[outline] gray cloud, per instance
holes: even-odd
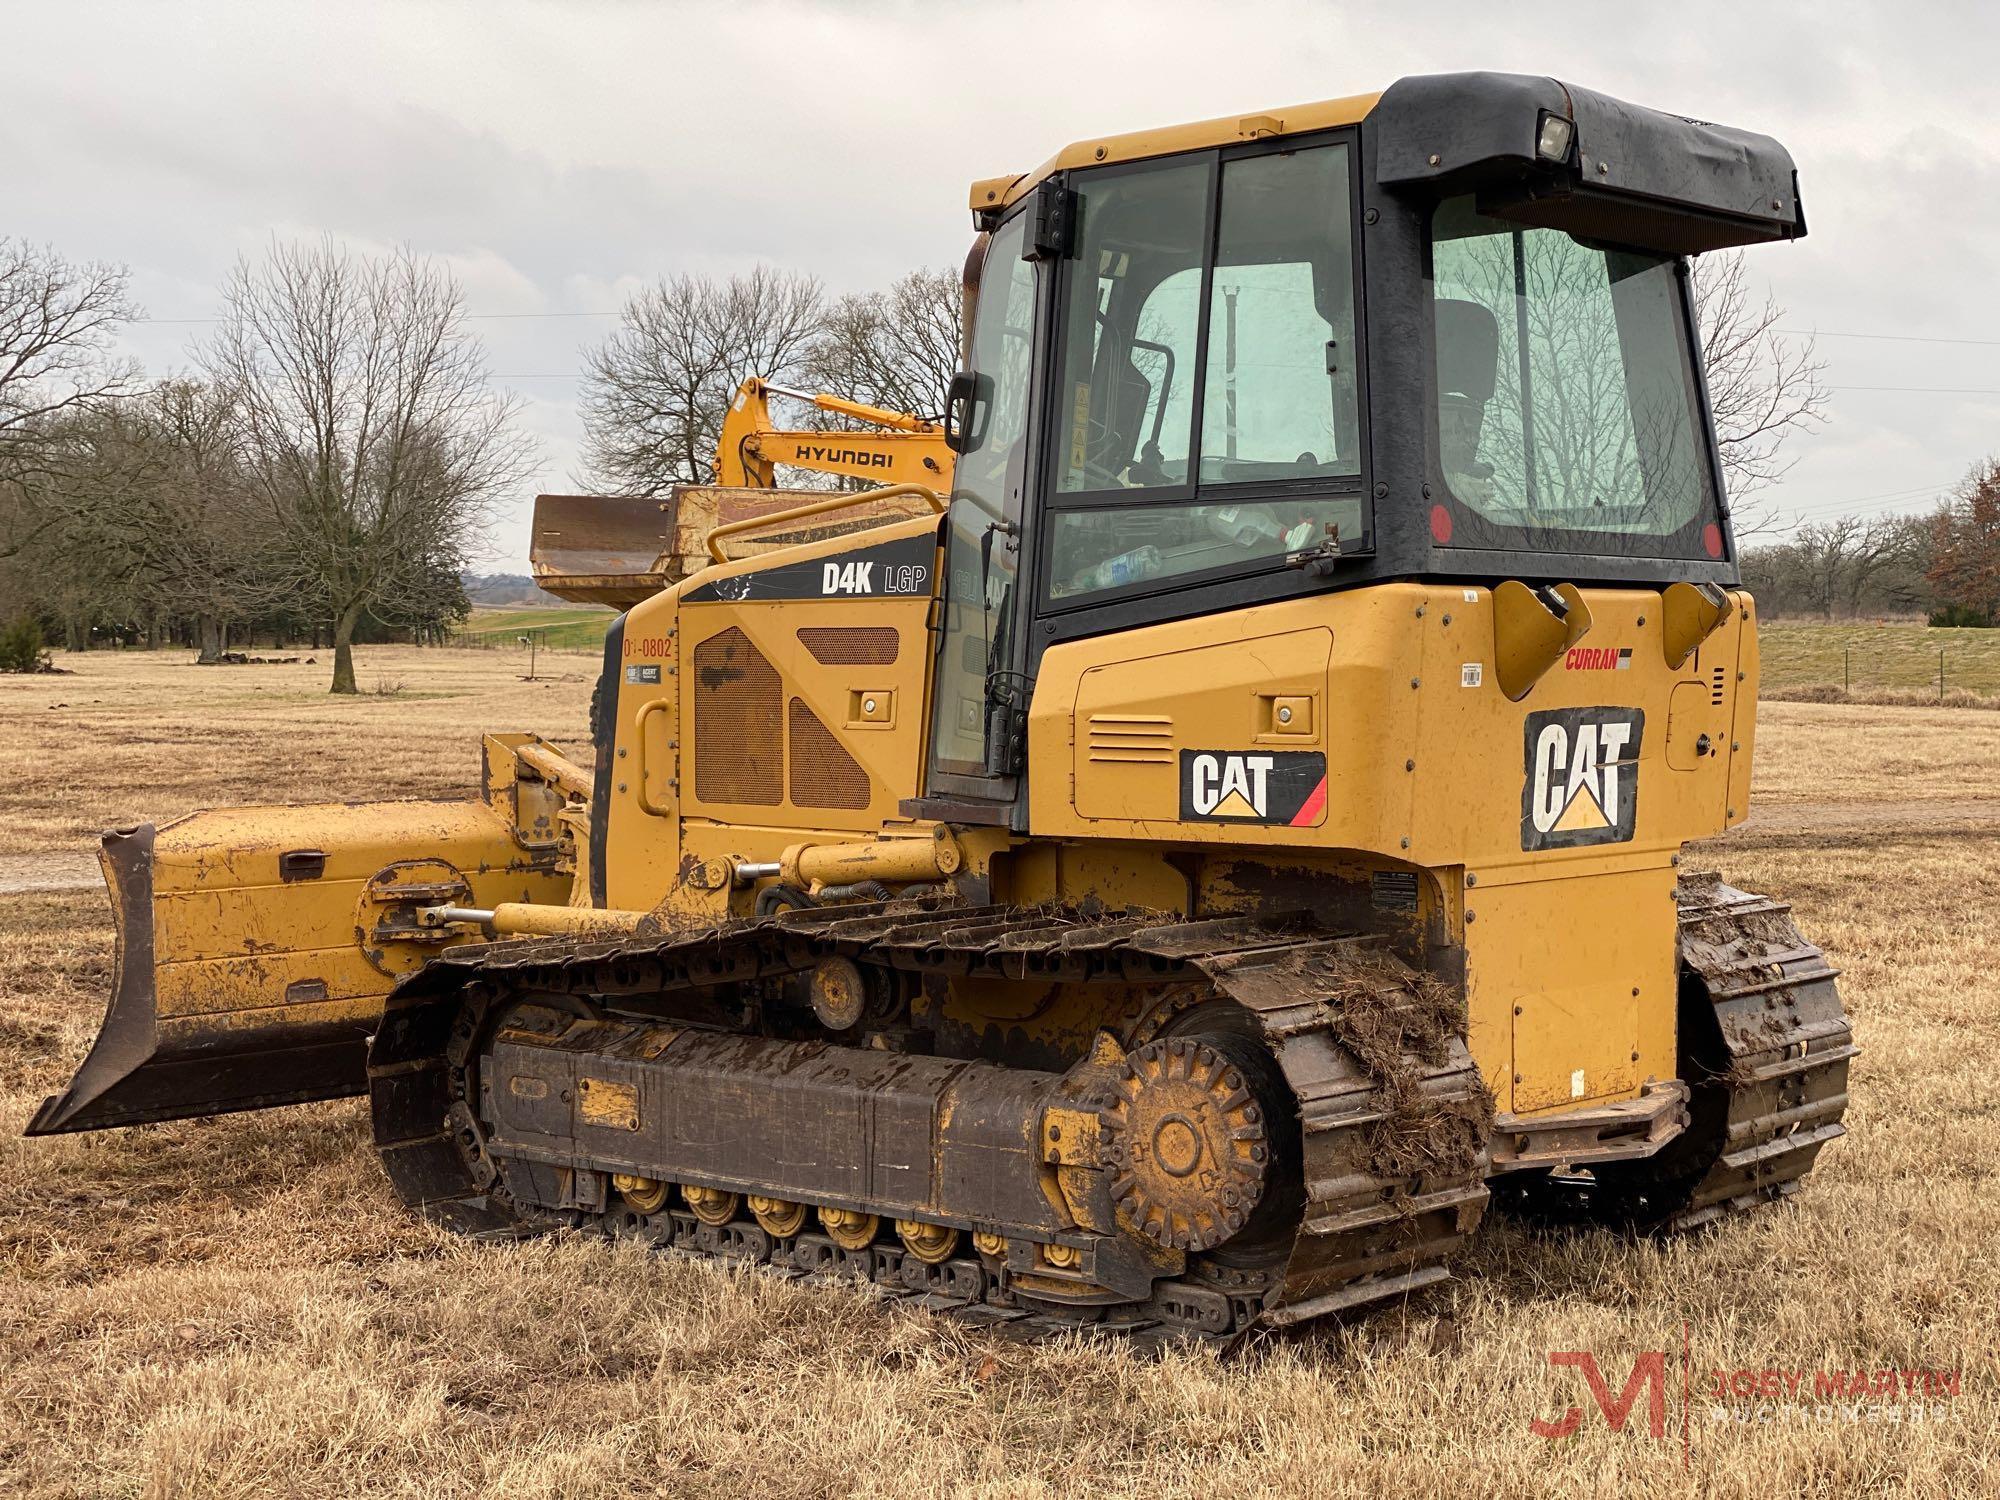
[[[2000,18],[1982,4],[1741,4],[1541,9],[1446,0],[1431,6],[1024,0],[1014,5],[490,3],[207,4],[79,3],[13,13],[4,229],[132,265],[136,290],[156,318],[204,318],[228,263],[280,234],[330,233],[363,246],[404,242],[449,261],[481,313],[604,312],[634,285],[679,269],[727,272],[761,260],[818,273],[838,291],[881,284],[912,264],[956,264],[968,236],[964,190],[970,179],[1032,166],[1072,138],[1369,90],[1405,73],[1475,67],[1551,73],[1648,104],[1770,131],[1798,157],[1812,236],[1752,261],[1802,329],[2000,340],[2000,136],[1988,117]],[[1824,512],[1863,497],[1946,484],[1996,442],[2000,397],[1954,393],[2000,386],[1990,347],[1825,337],[1834,414],[1774,499],[1791,512]],[[548,456],[542,484],[564,486],[575,465],[577,348],[610,325],[593,319],[493,320],[478,325]],[[158,322],[133,330],[131,346],[157,368],[179,363],[196,324]],[[497,559],[518,564],[525,554],[526,492],[494,542]],[[1918,509],[1924,492],[1864,505]]]

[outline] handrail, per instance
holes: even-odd
[[[720,545],[725,538],[762,527],[789,522],[873,501],[892,498],[907,494],[921,495],[935,513],[942,514],[947,507],[945,499],[928,486],[912,482],[907,482],[856,493],[835,496],[764,516],[747,518],[719,525],[706,534],[705,545],[714,563],[726,563],[732,561]]]
[[[655,713],[663,713],[674,707],[676,700],[670,697],[659,697],[649,701],[640,708],[635,721],[637,800],[642,811],[652,816],[671,817],[676,814],[678,801],[662,804],[655,802],[651,796],[648,785],[649,766],[646,748],[648,722]]]

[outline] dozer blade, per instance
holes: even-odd
[[[101,854],[117,930],[113,989],[101,1032],[66,1091],[45,1101],[26,1128],[27,1135],[80,1131],[291,1104],[361,1093],[365,1087],[366,1045],[392,984],[452,941],[479,940],[458,928],[450,935],[417,927],[414,911],[424,905],[567,900],[569,877],[554,874],[552,852],[523,847],[499,810],[478,801],[239,809],[197,814],[157,830],[150,824],[105,834]]]

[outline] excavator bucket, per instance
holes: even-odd
[[[538,586],[572,602],[604,604],[623,610],[664,587],[671,579],[675,532],[674,501],[593,495],[541,495],[536,497],[531,542],[531,563]]]
[[[678,485],[663,499],[581,495],[537,495],[532,526],[530,557],[535,583],[547,592],[570,601],[627,609],[715,561],[705,545],[708,534],[719,526],[782,518],[785,523],[732,543],[731,555],[739,557],[785,548],[926,513],[922,499],[902,493],[867,500],[835,517],[788,518],[801,505],[829,499],[829,491],[767,488]]]
[[[571,878],[554,870],[554,828],[541,787],[491,800],[386,803],[227,810],[195,814],[159,829],[147,824],[107,833],[100,853],[117,927],[112,997],[99,1036],[66,1091],[45,1101],[26,1129],[29,1135],[70,1132],[283,1105],[363,1092],[366,1046],[390,987],[448,943],[479,940],[475,932],[422,927],[415,912],[437,903],[491,906],[500,901],[566,902]]]

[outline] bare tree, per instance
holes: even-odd
[[[393,620],[405,599],[428,593],[437,568],[461,563],[501,493],[531,473],[531,446],[512,426],[517,404],[489,389],[483,347],[463,326],[462,294],[447,272],[405,250],[380,258],[357,257],[327,239],[313,245],[276,243],[260,265],[240,262],[224,284],[222,325],[199,354],[212,380],[227,392],[240,426],[246,482],[273,520],[272,544],[289,565],[291,586],[321,607],[333,621],[333,693],[355,693],[353,633],[365,612]]]
[[[963,290],[957,272],[922,267],[905,275],[884,292],[852,294],[838,299],[830,308],[806,358],[808,380],[818,388],[870,404],[937,420],[941,419],[950,382],[961,360]]]
[[[1777,521],[1760,507],[1744,508],[1740,502],[1781,478],[1796,460],[1782,453],[1792,434],[1812,431],[1824,422],[1829,396],[1822,379],[1825,368],[1812,339],[1794,340],[1778,330],[1787,313],[1770,294],[1757,304],[1747,284],[1743,251],[1702,256],[1693,262],[1693,297],[1702,346],[1702,355],[1722,467],[1733,501],[1735,530],[1740,537],[1771,529]]]
[[[113,353],[117,331],[138,314],[128,295],[125,268],[101,263],[72,263],[50,247],[0,237],[0,466],[4,466],[20,445],[57,415],[131,394],[140,387],[137,363]]]
[[[817,280],[761,266],[726,281],[684,274],[649,287],[625,303],[621,327],[585,354],[585,380],[581,400],[586,460],[595,486],[614,494],[651,494],[677,483],[711,483],[715,477],[714,457],[723,414],[741,381],[756,374],[779,383],[796,383],[804,374],[804,360],[821,329],[824,295]]]
[[[0,564],[6,564],[4,609],[10,614],[47,593],[50,579],[29,552],[49,552],[41,543],[63,511],[50,503],[52,489],[66,480],[55,459],[76,452],[68,440],[73,418],[103,408],[138,389],[138,366],[114,353],[118,328],[136,316],[122,266],[73,262],[52,248],[0,237]],[[74,599],[64,617],[74,637]]]

